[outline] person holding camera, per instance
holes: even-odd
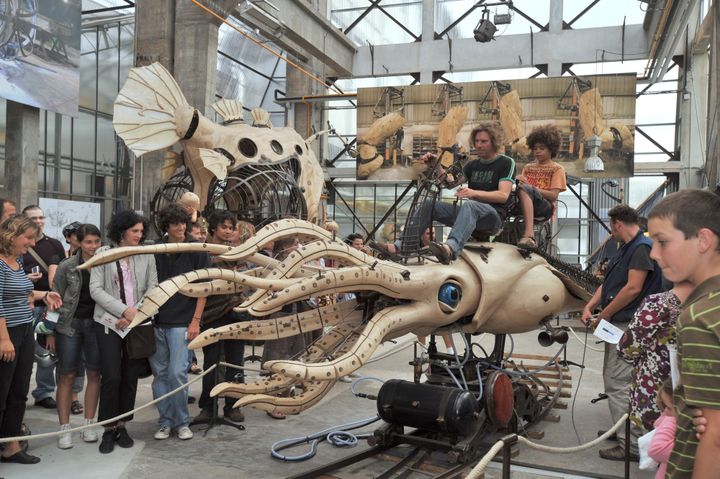
[[[64,249],[59,241],[44,234],[45,222],[46,218],[42,209],[36,205],[29,205],[22,210],[22,214],[33,222],[39,228],[34,246],[29,247],[23,257],[24,269],[28,276],[34,284],[34,289],[41,291],[50,291],[58,264],[65,256]],[[36,387],[32,392],[36,405],[48,409],[55,409],[57,405],[52,396],[55,391],[55,365],[43,366],[39,364],[36,373]],[[36,301],[34,305],[34,321],[36,325],[41,322],[47,310],[46,305],[41,301]],[[46,347],[46,335],[38,334],[37,338],[39,345]]]

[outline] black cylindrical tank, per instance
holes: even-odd
[[[421,384],[400,380],[389,380],[384,383],[379,392],[377,402],[378,413],[383,420],[389,423],[449,434],[457,434],[461,436],[468,436],[477,429],[479,420],[478,409],[478,402],[472,393],[456,388],[435,385]]]

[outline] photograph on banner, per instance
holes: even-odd
[[[518,173],[533,157],[525,138],[536,127],[549,124],[557,126],[561,133],[561,145],[555,160],[564,166],[568,175],[585,178],[612,178],[631,177],[634,172],[634,148],[636,77],[634,73],[625,74],[565,77],[388,87],[360,88],[357,92],[357,150],[356,176],[358,180],[393,181],[417,179],[428,167],[419,157],[428,152],[440,155],[442,165],[446,167],[456,161],[463,162],[474,158],[474,151],[468,140],[472,129],[481,122],[498,121],[503,136],[498,153],[503,153],[515,159]]]
[[[39,198],[39,205],[46,217],[44,232],[47,236],[63,241],[63,236],[62,231],[64,227],[73,222],[93,224],[102,230],[101,215],[101,204],[80,201],[56,199],[52,198]]]
[[[0,0],[0,97],[16,102],[70,116],[78,117],[81,19],[81,0]]]

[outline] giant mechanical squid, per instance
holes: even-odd
[[[287,219],[268,224],[239,246],[185,243],[115,248],[96,255],[82,265],[83,269],[111,262],[128,255],[205,251],[224,261],[249,263],[257,266],[244,271],[216,268],[198,270],[163,281],[147,293],[131,326],[136,326],[154,315],[167,299],[175,294],[200,297],[242,292],[246,300],[235,309],[259,318],[205,331],[188,345],[195,349],[220,340],[272,340],[313,331],[323,331],[323,335],[298,357],[265,362],[262,366],[273,374],[251,383],[223,383],[216,386],[212,394],[239,398],[235,407],[250,406],[264,411],[297,414],[317,403],[341,377],[349,375],[363,366],[382,342],[410,333],[424,335],[446,328],[458,328],[467,333],[517,333],[535,330],[548,317],[580,309],[591,295],[571,278],[553,267],[542,257],[503,243],[479,243],[462,251],[458,260],[450,265],[437,263],[428,258],[415,264],[402,264],[381,260],[354,249],[316,225],[303,220]],[[305,312],[268,319],[264,318],[281,310],[283,306],[323,295],[356,292],[356,300],[331,304]],[[264,244],[293,236],[301,240],[301,246],[281,261],[259,254]],[[317,267],[320,258],[334,259],[332,268]],[[289,397],[283,394],[295,386],[298,393]]]

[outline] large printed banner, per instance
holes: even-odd
[[[17,102],[71,116],[78,116],[81,13],[81,0],[0,0],[0,97]]]
[[[636,82],[635,74],[571,77],[369,88],[358,89],[357,124],[358,143],[357,178],[363,180],[414,180],[426,165],[416,159],[426,152],[443,152],[451,160],[453,152],[473,156],[469,138],[472,128],[482,121],[498,120],[504,135],[502,151],[516,159],[518,171],[533,158],[525,139],[535,126],[555,124],[561,131],[562,143],[556,160],[564,166],[568,174],[585,178],[609,177],[614,178],[633,176],[634,166],[634,133]],[[592,138],[600,145],[594,152],[603,160],[604,172],[585,172],[587,159],[593,153]]]

